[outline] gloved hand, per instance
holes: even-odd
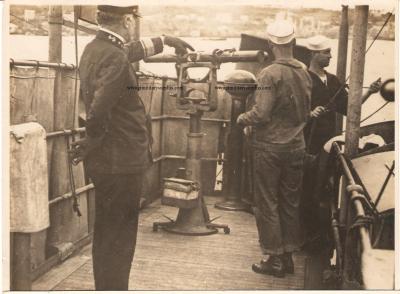
[[[168,46],[176,48],[175,49],[175,53],[178,55],[183,55],[187,53],[187,49],[189,49],[194,52],[194,48],[186,42],[178,38],[170,36],[164,36],[164,44]]]
[[[102,136],[95,138],[88,136],[86,136],[86,137],[80,140],[71,143],[71,148],[72,149],[68,150],[69,156],[69,157],[73,165],[77,165],[80,162],[84,160],[91,151],[99,147],[101,144],[103,137],[104,136]]]

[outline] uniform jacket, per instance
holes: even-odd
[[[295,59],[276,59],[273,64],[263,69],[258,76],[258,87],[255,93],[255,99],[254,104],[250,111],[243,114],[239,117],[239,122],[245,125],[253,125],[252,143],[254,147],[258,147],[272,151],[291,151],[305,147],[303,129],[309,117],[311,96],[311,79],[306,69],[305,65]]]
[[[94,40],[89,43],[85,48],[79,64],[80,88],[80,95],[84,102],[86,110],[86,135],[96,138],[101,138],[101,144],[86,157],[85,164],[88,171],[98,173],[113,174],[140,173],[150,165],[150,145],[151,135],[147,126],[145,108],[138,92],[138,80],[131,63],[163,51],[163,44],[161,38],[155,38],[143,41],[132,42],[124,45],[118,37],[105,31],[99,30]]]
[[[334,102],[329,109],[330,111],[317,118],[314,131],[309,148],[309,152],[312,154],[317,154],[329,139],[335,136],[335,111],[346,116],[347,110],[348,93],[339,80],[335,75],[325,72],[327,79],[327,84],[325,85],[315,73],[308,71],[312,79],[313,83],[311,98],[311,110],[318,106],[326,106],[334,95],[335,97]],[[312,119],[306,126],[304,133],[307,144],[309,139]]]

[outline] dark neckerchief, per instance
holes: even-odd
[[[124,47],[124,44],[120,39],[113,35],[101,30],[98,30],[96,37],[97,38],[107,42],[121,49],[125,48]]]

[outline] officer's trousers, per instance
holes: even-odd
[[[254,209],[258,231],[260,244],[264,254],[277,255],[298,250],[301,246],[303,242],[303,234],[301,228],[299,216],[299,211],[303,172],[303,164],[305,152],[303,149],[289,152],[275,152],[259,149],[253,149],[254,179],[254,193],[255,207]]]
[[[143,175],[141,174],[89,174],[95,187],[95,218],[93,244],[92,252],[93,258],[93,270],[96,290],[128,290],[129,275],[134,254],[135,249],[138,225],[139,207]]]

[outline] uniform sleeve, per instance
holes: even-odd
[[[254,96],[254,104],[250,110],[242,114],[238,118],[238,123],[245,125],[253,125],[265,123],[269,122],[271,119],[271,113],[276,101],[276,89],[272,77],[268,73],[262,72],[258,79],[258,86]]]
[[[113,107],[118,101],[121,96],[121,92],[124,91],[126,86],[124,82],[128,69],[128,64],[122,55],[118,55],[116,56],[108,56],[104,62],[100,62],[95,76],[93,98],[89,108],[86,127],[87,135],[93,137],[98,137],[104,135],[107,127],[107,121],[110,112]]]
[[[162,52],[163,50],[163,43],[161,37],[156,37],[158,38],[144,38],[139,41],[135,41],[131,42],[126,45],[128,53],[128,58],[130,62],[135,62]]]

